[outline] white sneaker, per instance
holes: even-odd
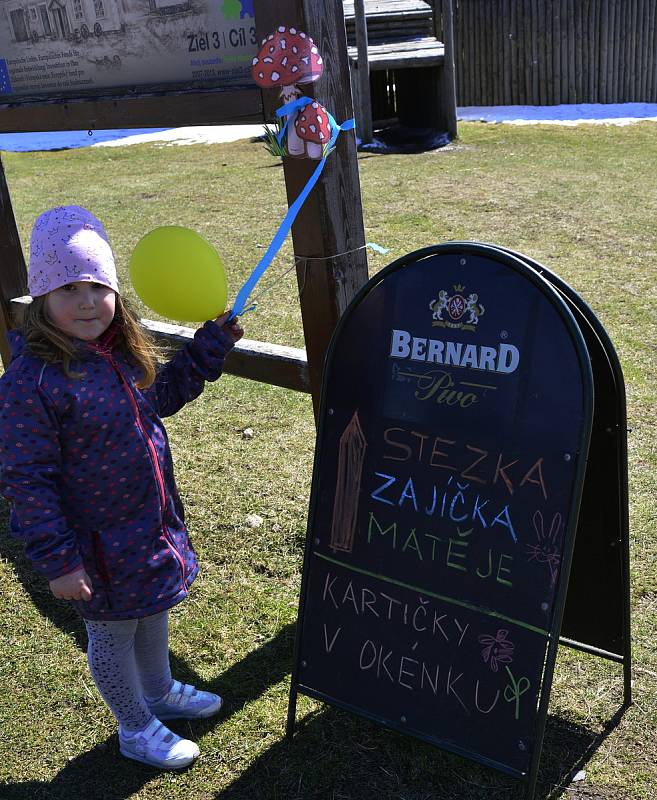
[[[119,725],[119,740],[120,752],[128,758],[156,767],[166,769],[181,769],[189,765],[198,757],[200,752],[198,747],[194,742],[181,738],[164,726],[159,719],[154,717],[145,728],[134,733],[125,733]]]
[[[173,680],[169,691],[160,699],[153,701],[146,699],[149,709],[159,720],[166,720],[178,718],[197,719],[209,717],[219,712],[222,706],[222,699],[219,695],[199,690],[192,686]]]

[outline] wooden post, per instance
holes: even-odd
[[[0,268],[1,272],[0,287],[0,353],[4,367],[8,366],[10,359],[10,352],[5,333],[12,327],[12,312],[9,301],[13,298],[27,294],[27,273],[4,170],[1,159],[0,160]]]
[[[457,137],[456,75],[455,66],[454,47],[453,0],[442,0],[442,39],[444,46],[444,63],[440,73],[437,89],[441,105],[443,126],[452,140]],[[434,4],[434,29],[438,35],[437,4]]]
[[[336,151],[329,156],[324,172],[302,208],[292,229],[292,233],[311,388],[316,417],[318,412],[324,356],[332,333],[343,311],[356,292],[367,280],[367,264],[355,138],[353,132],[345,132],[338,137]],[[325,62],[325,73],[318,82],[307,88],[333,115],[339,124],[353,116],[343,6],[342,0],[283,0],[273,3],[263,0],[255,0],[256,29],[260,40],[280,25],[296,27],[313,38]],[[306,159],[284,158],[284,167],[288,204],[294,201],[317,166],[317,162]],[[266,117],[272,118],[274,110],[282,104],[276,90],[264,90]]]
[[[368,34],[364,0],[354,0],[355,26],[358,56],[357,63],[357,78],[359,99],[360,119],[360,125],[357,131],[359,137],[363,143],[371,143],[373,138],[373,124],[370,85],[370,74],[368,52]]]

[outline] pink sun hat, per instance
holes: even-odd
[[[35,220],[30,241],[30,255],[28,273],[28,289],[32,297],[44,295],[64,285],[78,281],[97,282],[119,292],[114,256],[105,230],[101,222],[90,212],[78,206],[69,205],[57,207],[44,212]]]

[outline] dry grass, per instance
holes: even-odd
[[[0,730],[0,797],[9,800],[212,798],[267,799],[499,800],[519,797],[515,781],[302,698],[297,737],[291,747],[283,739],[315,429],[308,397],[226,376],[169,424],[179,482],[203,568],[192,597],[173,614],[172,659],[177,676],[218,690],[227,697],[226,713],[216,722],[174,727],[200,740],[202,757],[193,769],[178,775],[163,774],[119,759],[112,717],[100,701],[87,673],[80,622],[30,574],[14,543],[0,536]],[[656,347],[654,303],[657,209],[653,164],[657,163],[657,128],[648,122],[631,128],[571,128],[462,125],[459,146],[417,156],[361,156],[360,163],[367,238],[392,249],[388,256],[370,255],[372,273],[405,252],[448,239],[486,240],[528,254],[565,278],[596,311],[618,349],[626,376],[630,425],[632,588],[636,702],[614,729],[604,727],[621,700],[621,672],[617,665],[562,650],[557,666],[539,795],[543,798],[574,769],[584,766],[587,780],[562,792],[567,797],[649,800],[657,785],[657,659],[653,644],[657,619],[657,582],[655,578]],[[106,223],[122,264],[142,234],[159,224],[185,224],[205,234],[224,255],[233,295],[267,245],[286,208],[281,170],[260,145],[245,143],[184,147],[137,146],[3,157],[24,242],[34,216],[59,201],[86,204]],[[303,342],[293,272],[245,322],[248,337],[299,346]],[[286,270],[292,257],[289,242],[272,269]],[[263,526],[253,530],[244,523],[249,512],[262,516]],[[251,440],[241,434],[249,426],[255,431]]]

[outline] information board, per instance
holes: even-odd
[[[549,285],[518,259],[483,245],[437,246],[400,259],[370,281],[344,314],[327,356],[304,568],[293,689],[321,699],[520,777],[527,775],[538,740],[540,702],[548,691],[554,662],[545,664],[549,642],[558,638],[591,427],[592,379],[583,339],[565,303]]]
[[[9,100],[32,95],[88,92],[100,89],[197,82],[223,86],[251,84],[250,64],[257,50],[253,0],[78,0],[0,0],[0,94]]]

